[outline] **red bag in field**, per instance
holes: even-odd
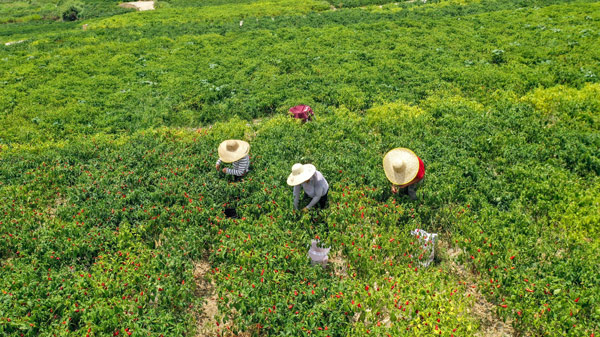
[[[306,105],[299,105],[293,107],[289,109],[289,111],[294,118],[302,119],[304,122],[309,121],[310,121],[312,116],[314,116],[313,110],[312,110],[310,106]]]

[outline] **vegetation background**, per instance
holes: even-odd
[[[398,2],[379,0],[320,1],[312,0],[160,0],[155,11],[138,12],[118,7],[118,1],[0,0],[0,333],[7,336],[118,335],[149,336],[171,335],[374,336],[593,336],[600,332],[600,131],[600,4],[596,1],[453,0]],[[425,161],[427,173],[417,201],[392,195],[380,164],[385,151],[398,146],[411,148]],[[331,184],[329,209],[304,215],[292,213],[292,192],[284,182],[294,162],[313,162]],[[215,172],[216,146],[227,137],[251,141],[252,172],[239,184]],[[427,257],[419,239],[409,234],[415,227],[440,234],[434,265],[422,269],[421,260]],[[312,268],[306,254],[311,240],[316,238],[333,249],[329,268]],[[316,121],[302,125],[287,116],[288,107],[307,103],[316,111]],[[239,219],[224,218],[223,209],[236,206]]]

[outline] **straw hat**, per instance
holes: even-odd
[[[402,185],[409,183],[416,177],[419,169],[419,159],[412,151],[406,148],[396,148],[389,151],[383,158],[383,165],[386,176],[393,184]]]
[[[250,146],[247,142],[239,140],[226,140],[221,143],[218,148],[218,153],[221,160],[226,163],[231,163],[236,161],[242,158],[248,154]]]
[[[297,163],[292,166],[292,173],[288,177],[287,184],[291,186],[295,186],[303,183],[309,179],[314,175],[316,171],[316,167],[311,164],[304,164]]]

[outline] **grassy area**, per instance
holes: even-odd
[[[0,24],[17,23],[33,23],[36,21],[55,21],[62,20],[62,14],[71,7],[77,8],[79,12],[79,18],[83,19],[120,14],[130,11],[116,6],[120,1],[104,1],[86,0],[76,1],[54,0],[30,0],[26,1],[18,0],[2,0],[0,3]],[[16,27],[23,27],[20,24]]]
[[[600,332],[600,268],[595,258],[600,252],[600,146],[599,30],[600,10],[598,2],[442,1],[373,5],[368,1],[343,6],[316,1],[172,1],[161,1],[156,12],[119,13],[98,9],[98,14],[74,23],[39,20],[6,21],[0,27],[0,214],[0,330],[6,336],[106,335],[161,336],[198,334],[196,317],[205,300],[197,290],[204,279],[213,281],[218,314],[203,322],[215,334],[351,336],[477,336],[489,328],[488,315],[514,335],[589,336]],[[416,202],[392,194],[380,164],[384,153],[397,145],[413,149],[426,163],[426,178]],[[292,212],[292,189],[284,183],[294,162],[313,162],[331,184],[328,209],[303,215]],[[230,137],[250,141],[252,170],[242,182],[235,183],[214,171],[217,144]],[[440,234],[434,265],[423,269],[421,245],[409,232],[417,227]],[[312,267],[306,255],[313,238],[333,248],[329,268]],[[55,2],[12,3],[0,8],[1,17],[26,17]],[[309,103],[317,113],[317,121],[301,125],[284,114],[290,105]],[[240,219],[224,218],[225,207],[237,207]],[[210,266],[206,273],[193,272],[199,262]],[[109,6],[104,2],[88,2],[86,6]]]

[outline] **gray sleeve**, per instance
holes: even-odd
[[[317,202],[319,202],[320,198],[326,194],[327,190],[327,184],[322,175],[318,175],[317,180],[315,182],[315,189],[314,191],[315,195],[312,199],[310,203],[306,206],[307,210],[314,206]]]
[[[300,193],[301,186],[300,185],[296,185],[293,190],[294,200],[294,209],[298,209],[298,205],[299,201]]]
[[[320,195],[315,195],[315,197],[313,197],[311,201],[306,207],[308,209],[309,209],[314,206],[318,201],[319,203],[319,201],[321,197]]]

